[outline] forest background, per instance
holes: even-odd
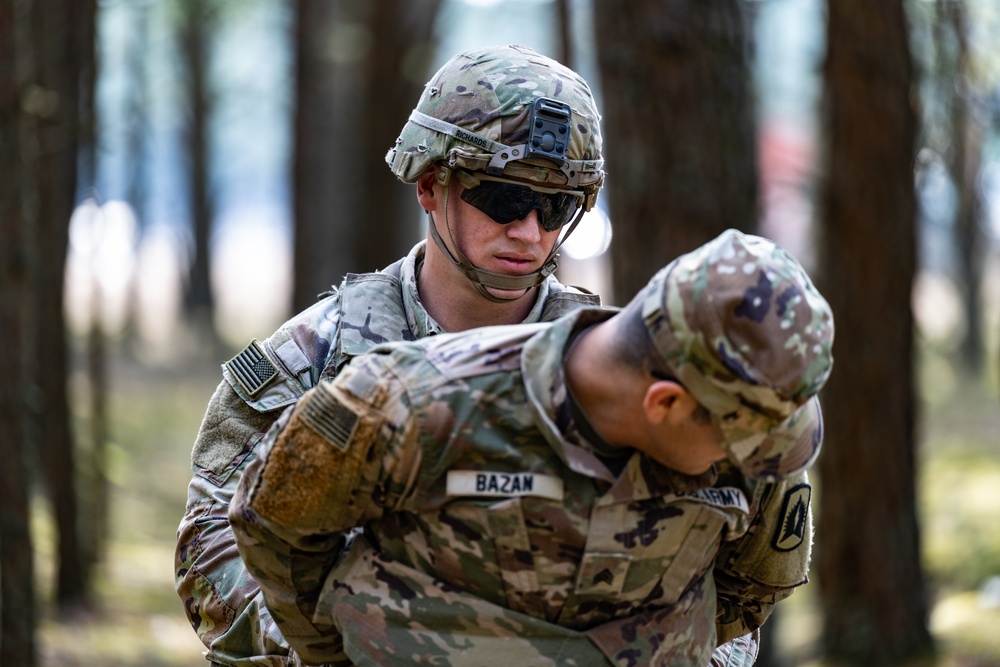
[[[991,0],[630,0],[0,0],[0,372],[0,665],[199,665],[202,649],[173,590],[172,549],[190,475],[189,450],[223,362],[254,337],[262,338],[345,274],[386,266],[423,236],[425,228],[411,189],[396,182],[382,161],[430,74],[458,50],[491,44],[520,43],[565,62],[591,81],[602,109],[609,177],[599,207],[565,246],[560,276],[619,305],[664,262],[730,226],[770,236],[803,260],[834,307],[837,320],[836,370],[823,394],[828,437],[812,480],[818,533],[812,579],[768,622],[762,665],[933,664],[972,667],[1000,664],[1000,503],[994,490],[1000,485],[1000,46],[1000,6]]]

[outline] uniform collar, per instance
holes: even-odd
[[[404,312],[409,329],[417,339],[445,332],[443,328],[433,319],[423,306],[418,293],[416,278],[424,258],[426,247],[426,241],[419,241],[403,259],[399,274]]]

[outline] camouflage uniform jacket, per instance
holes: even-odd
[[[289,641],[305,660],[320,662],[345,652],[356,665],[438,664],[443,665],[708,665],[717,646],[757,629],[776,602],[805,581],[811,531],[808,515],[808,484],[804,473],[778,485],[754,483],[723,464],[699,477],[680,475],[633,451],[616,475],[575,425],[563,380],[561,360],[573,330],[611,315],[593,308],[565,316],[550,326],[498,327],[380,348],[347,366],[335,381],[318,386],[275,424],[240,484],[230,515],[245,562],[263,588],[268,605]],[[364,538],[345,546],[342,533],[364,525]],[[750,664],[752,657],[736,660],[730,644],[727,664]]]
[[[297,665],[265,607],[257,585],[243,566],[229,525],[228,506],[244,469],[255,458],[258,441],[283,410],[323,377],[334,377],[349,359],[384,341],[419,339],[442,331],[421,305],[416,287],[416,271],[425,249],[422,241],[406,257],[382,272],[347,276],[339,289],[285,324],[263,343],[253,342],[241,355],[223,367],[224,378],[211,399],[192,453],[193,478],[190,483],[185,513],[178,530],[175,558],[176,587],[191,623],[208,650],[206,656],[211,662],[224,665]],[[525,322],[549,321],[579,306],[599,304],[599,298],[562,285],[552,277],[539,286],[536,303]],[[241,376],[241,359],[248,362],[251,374]]]

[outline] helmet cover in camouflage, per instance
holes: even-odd
[[[588,195],[585,208],[592,208],[604,177],[599,116],[592,92],[584,79],[565,66],[528,48],[514,45],[466,51],[451,58],[428,82],[419,101],[396,142],[386,155],[386,162],[401,181],[413,183],[433,164],[440,161],[449,167],[459,167],[473,171],[486,171],[497,155],[504,155],[501,175],[553,187],[583,189]],[[562,163],[543,158],[519,158],[528,139],[532,105],[538,98],[549,98],[567,104],[571,111],[570,136]]]
[[[750,477],[776,482],[809,466],[818,454],[823,435],[822,416],[817,394],[826,381],[832,368],[833,319],[831,310],[796,259],[771,241],[729,229],[713,241],[675,260],[651,279],[643,300],[643,316],[649,332],[669,371],[711,413],[729,457]]]

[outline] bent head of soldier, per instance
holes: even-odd
[[[629,366],[641,366],[649,386],[690,396],[698,404],[691,423],[707,426],[701,432],[712,436],[701,452],[718,460],[727,458],[751,478],[774,482],[804,470],[817,458],[823,438],[822,414],[817,394],[831,373],[834,329],[832,311],[797,260],[770,240],[729,230],[707,244],[678,258],[660,271],[622,312],[622,337],[640,340],[640,352],[630,352]]]
[[[386,154],[386,162],[401,181],[418,184],[418,193],[433,193],[420,201],[430,214],[429,233],[444,256],[466,276],[484,298],[496,302],[515,301],[555,272],[557,248],[587,211],[595,205],[604,177],[599,116],[590,86],[574,71],[528,48],[511,46],[471,50],[454,56],[430,79],[393,148]],[[490,248],[477,247],[477,235],[462,233],[467,218],[472,225],[489,224],[494,235],[509,236],[510,240]]]

